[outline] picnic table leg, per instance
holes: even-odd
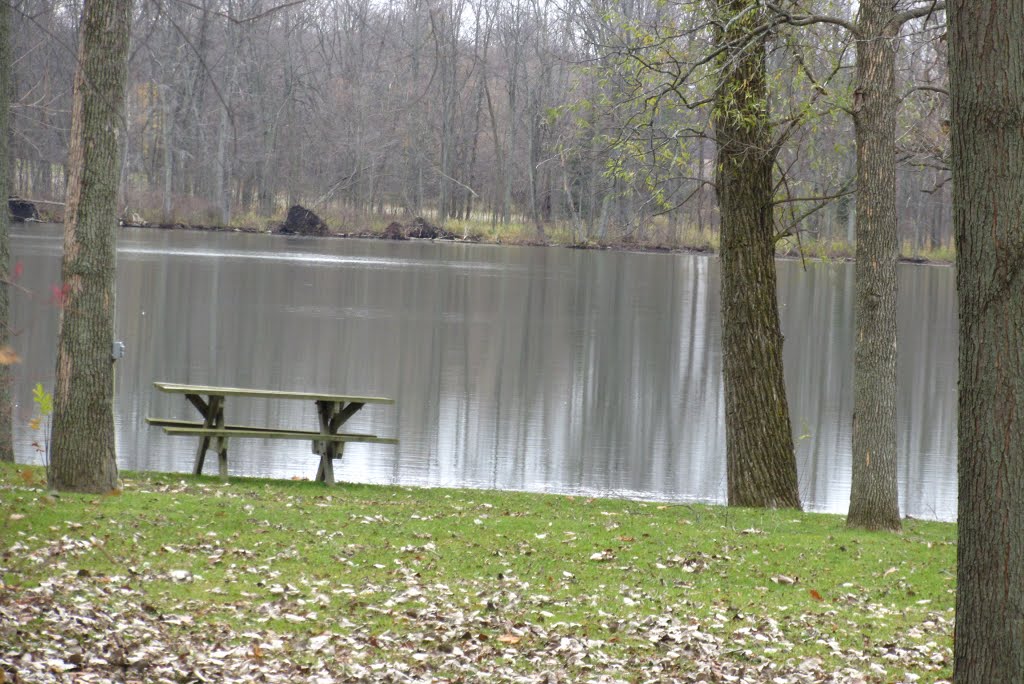
[[[344,443],[332,442],[327,445],[322,458],[321,466],[318,470],[317,477],[318,481],[323,481],[326,485],[331,486],[335,484],[333,465],[334,458],[341,458],[344,447]]]
[[[228,448],[228,437],[224,435],[219,435],[216,439],[216,449],[218,456],[218,467],[220,478],[225,481],[228,479],[228,458],[227,454]],[[216,417],[215,421],[217,429],[222,429],[225,423],[222,403]]]
[[[316,402],[321,434],[332,435],[338,434],[340,427],[359,410],[363,407],[364,403],[352,402],[345,404],[333,401],[319,400]],[[322,481],[329,485],[334,485],[333,460],[343,458],[344,442],[318,441],[313,443],[313,451],[321,456],[316,476],[316,481]]]
[[[321,442],[313,442],[313,453],[314,453],[320,456],[316,474],[314,481],[324,481],[326,468],[325,464],[328,462],[325,454],[321,446],[325,443]],[[332,475],[333,473],[333,466],[332,468]]]
[[[214,427],[224,427],[223,397],[215,395],[210,397],[208,402],[203,400],[201,396],[194,394],[187,394],[186,398],[194,405],[203,417],[203,427],[209,428]],[[220,464],[220,470],[222,477],[226,477],[227,455],[227,440],[223,437],[218,437],[215,448],[213,444],[214,437],[207,435],[200,437],[192,474],[198,475],[202,474],[206,452],[212,448],[217,451]]]
[[[325,481],[327,468],[330,467],[332,478],[333,476],[333,465],[330,461],[325,449],[326,443],[322,441],[314,441],[312,451],[320,457],[318,464],[316,475],[314,481]]]
[[[328,475],[333,483],[333,466],[328,450],[330,443],[326,441],[313,441],[313,452],[320,455],[316,477],[316,481],[327,481]],[[316,401],[320,434],[330,434],[330,421],[337,408],[337,402],[323,401]]]
[[[193,474],[198,475],[202,473],[205,457],[205,453],[209,445],[210,437],[206,436],[200,436],[198,449],[196,455],[193,468]]]

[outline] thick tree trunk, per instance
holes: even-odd
[[[777,304],[772,195],[772,170],[775,157],[768,114],[765,43],[748,41],[749,30],[761,19],[754,0],[730,0],[717,3],[723,24],[729,27],[717,36],[719,45],[729,46],[720,63],[721,74],[713,117],[718,148],[717,188],[721,215],[722,330],[727,458],[728,504],[736,506],[800,508],[796,463],[782,367],[782,339]]]
[[[1024,138],[1020,135],[1024,114],[1024,7],[1019,3],[960,0],[949,3],[949,48],[954,222],[957,257],[957,285],[960,321],[958,447],[958,564],[954,680],[959,684],[982,684],[1024,681],[1024,413],[1024,276],[1024,215]]]
[[[897,290],[896,271],[898,252],[895,161],[896,153],[895,129],[897,106],[895,87],[895,60],[898,41],[891,0],[861,0],[858,26],[861,33],[857,41],[857,85],[854,96],[854,118],[857,154],[857,209],[856,216],[854,410],[852,438],[852,484],[847,526],[874,529],[900,530],[897,482],[896,416],[895,409],[896,387]]]
[[[0,198],[6,198],[9,194],[11,171],[10,165],[11,157],[9,153],[10,127],[9,109],[11,92],[11,74],[13,66],[11,61],[10,8],[9,3],[0,1]],[[9,346],[10,339],[9,302],[10,254],[8,228],[9,223],[7,210],[4,206],[0,211],[0,348]],[[11,399],[12,377],[9,365],[0,365],[0,461],[14,462],[14,454],[12,438],[12,403]]]
[[[70,175],[62,268],[63,295],[58,346],[49,485],[60,490],[108,492],[118,485],[113,412],[113,366],[111,351],[113,336],[115,255],[117,219],[116,201],[119,172],[119,133],[122,123],[132,0],[86,0],[83,11],[82,30],[74,89],[69,161]]]

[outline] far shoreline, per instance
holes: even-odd
[[[498,235],[493,238],[476,232],[459,236],[447,231],[437,237],[393,236],[385,230],[368,229],[356,231],[329,230],[319,234],[308,234],[267,230],[250,225],[230,226],[181,222],[163,223],[127,222],[122,219],[118,225],[123,228],[175,231],[238,233],[300,237],[430,242],[526,247],[538,247],[655,254],[680,254],[716,256],[719,251],[710,245],[665,244],[656,242],[647,243],[630,240],[565,242],[533,237],[529,239]],[[842,242],[835,251],[816,241],[810,241],[802,255],[798,248],[776,249],[776,259],[792,260],[831,261],[845,263],[855,262],[851,246]],[[953,266],[955,261],[944,258],[933,258],[923,254],[901,254],[897,260],[903,264],[939,266]],[[63,221],[45,220],[39,222],[59,224]]]

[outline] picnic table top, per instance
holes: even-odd
[[[193,385],[158,381],[153,384],[162,391],[171,393],[192,394],[212,396],[235,396],[274,399],[289,399],[323,401],[333,402],[395,404],[394,399],[384,397],[326,394],[328,393],[310,392],[278,391],[274,390]]]

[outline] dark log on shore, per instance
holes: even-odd
[[[383,237],[387,239],[402,240],[411,238],[422,239],[436,239],[453,240],[458,239],[456,235],[430,223],[422,217],[417,217],[403,226],[397,222],[393,222],[384,230]]]
[[[34,221],[41,221],[40,216],[35,204],[29,201],[17,198],[9,198],[8,203],[9,212],[12,220],[17,222]]]
[[[289,210],[285,222],[280,225],[277,232],[283,234],[313,235],[322,236],[328,235],[329,231],[327,226],[320,217],[310,210],[298,205],[293,205]]]
[[[403,227],[399,222],[393,222],[385,228],[382,236],[384,239],[397,240],[407,240],[408,238],[405,234]]]

